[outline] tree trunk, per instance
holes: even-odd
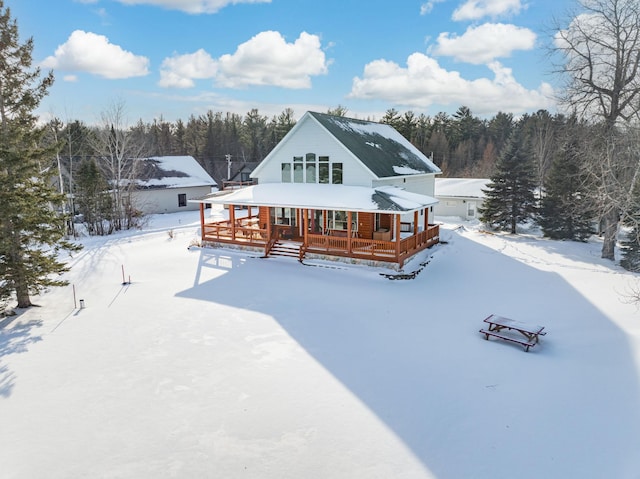
[[[29,293],[28,288],[26,284],[16,285],[16,289],[17,307],[20,308],[27,308],[33,306],[32,302],[30,301],[30,297]]]
[[[615,260],[615,249],[617,238],[619,219],[616,209],[612,209],[604,214],[602,218],[603,235],[602,258],[611,260]]]
[[[17,308],[27,308],[33,305],[30,300],[28,281],[26,279],[25,264],[25,260],[21,253],[20,244],[20,239],[15,231],[12,231],[9,235],[11,239],[10,247],[12,251],[8,256],[8,261],[12,268],[11,282],[12,282],[18,303]]]

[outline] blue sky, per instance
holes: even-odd
[[[52,69],[57,80],[39,109],[43,118],[53,115],[65,121],[79,119],[92,124],[115,103],[124,104],[129,123],[162,117],[170,121],[201,115],[209,110],[244,114],[254,107],[269,118],[291,107],[298,119],[306,110],[323,111],[343,105],[353,117],[378,119],[390,108],[435,116],[440,111],[452,113],[464,104],[477,116],[491,116],[500,111],[518,114],[542,109],[555,110],[554,94],[559,84],[545,51],[553,18],[565,18],[571,0],[114,0],[4,0],[18,22],[21,38],[34,37],[34,61],[45,70]]]

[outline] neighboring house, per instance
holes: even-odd
[[[440,201],[434,208],[434,214],[437,216],[452,216],[459,217],[464,220],[469,220],[477,218],[478,214],[478,208],[482,206],[485,197],[482,190],[487,188],[490,179],[448,178],[437,178],[435,181],[435,197]]]
[[[439,241],[439,227],[430,223],[432,208],[438,201],[433,197],[435,175],[440,174],[439,168],[390,125],[311,112],[307,112],[250,175],[258,184],[234,190],[217,192],[201,200],[202,243],[222,243],[263,248],[266,256],[288,249],[301,260],[306,256],[339,257],[390,264],[401,267],[409,257]],[[206,203],[229,205],[229,221],[212,221],[203,214]],[[249,207],[249,217],[235,219],[235,207]]]
[[[259,162],[243,162],[240,167],[236,167],[235,172],[227,179],[222,181],[223,189],[227,189],[232,188],[254,184],[255,182],[251,177],[253,170],[258,166]]]
[[[216,183],[193,156],[162,156],[136,160],[136,185],[134,205],[146,214],[167,213],[198,209],[198,205],[188,201],[205,196],[218,189]]]

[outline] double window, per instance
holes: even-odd
[[[289,225],[294,226],[296,223],[296,209],[292,208],[287,208],[278,207],[274,208],[271,208],[271,223],[279,225]]]
[[[327,228],[333,230],[348,230],[348,215],[347,211],[327,211]],[[357,217],[357,212],[352,212],[351,217],[352,224],[351,229],[352,231],[356,231],[358,222]]]

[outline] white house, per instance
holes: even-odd
[[[402,265],[406,258],[438,241],[438,227],[429,223],[431,208],[438,201],[433,197],[435,176],[441,172],[436,165],[389,125],[308,111],[251,174],[258,184],[228,192],[222,191],[200,201],[202,212],[206,203],[258,207],[259,215],[238,221],[232,217],[227,222],[208,223],[202,214],[203,242],[263,245],[267,257],[281,239],[297,243],[299,258],[313,254],[385,261]],[[229,208],[231,217],[235,209]]]
[[[136,186],[133,203],[146,214],[168,213],[198,209],[198,204],[188,201],[206,196],[217,189],[217,184],[193,156],[164,156],[146,158],[137,160],[136,171]]]
[[[483,189],[486,189],[490,179],[448,178],[437,178],[435,181],[435,197],[439,200],[438,204],[434,206],[434,214],[437,216],[454,216],[466,220],[475,219],[478,215],[477,209],[482,206],[484,199]]]

